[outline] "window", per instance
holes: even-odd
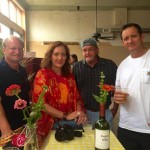
[[[9,27],[5,26],[5,25],[0,23],[1,32],[0,33],[0,37],[1,39],[5,39],[6,37],[10,35],[10,31]]]
[[[23,28],[25,27],[25,24],[23,24],[25,21],[24,22],[25,18],[25,10],[24,12],[23,8],[19,7],[19,5],[14,2],[16,1],[8,0],[0,0],[0,13],[8,18],[19,26]],[[2,21],[0,18],[0,22]]]
[[[11,20],[16,23],[17,21],[16,22],[17,18],[16,20],[17,16],[16,18],[17,14],[16,8],[12,2],[10,2],[9,5],[9,16],[10,20]]]
[[[21,38],[21,35],[18,33],[14,31],[13,34],[14,35]]]
[[[18,8],[17,10],[17,19],[16,23],[20,26],[22,26],[22,14],[20,10]]]
[[[8,0],[1,0],[0,3],[0,9],[2,14],[8,17],[9,17],[9,9]]]
[[[6,36],[7,38],[7,36],[12,34],[23,38],[24,39],[25,39],[24,35],[25,29],[25,13],[24,9],[20,6],[19,5],[15,0],[0,0],[0,24],[1,28],[0,29],[1,29],[0,38],[4,39]]]

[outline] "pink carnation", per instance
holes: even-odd
[[[14,105],[14,109],[22,109],[26,107],[27,105],[27,101],[26,101],[22,99],[17,99],[19,100],[16,100]]]
[[[12,145],[16,146],[17,147],[23,147],[25,143],[26,139],[26,137],[25,133],[20,133],[22,134],[15,134],[12,139]]]

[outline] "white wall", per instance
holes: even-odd
[[[95,12],[93,11],[28,11],[27,14],[27,39],[31,41],[40,41],[49,40],[56,41],[54,40],[73,41],[78,41],[81,39],[91,36],[95,31]],[[143,27],[150,28],[150,10],[145,10],[147,11],[141,10],[129,10],[127,16],[128,22],[134,22],[138,23]],[[102,28],[112,27],[116,27],[114,24],[114,18],[115,20],[114,14],[115,10],[110,10],[108,11],[99,11],[97,17],[98,15],[97,27]]]
[[[95,11],[27,11],[26,15],[27,23],[27,42],[28,40],[27,50],[30,51],[36,52],[36,57],[43,57],[48,46],[42,45],[42,41],[55,41],[60,40],[70,42],[68,41],[78,42],[86,38],[90,37],[95,31]],[[97,25],[98,28],[115,28],[115,27],[119,28],[122,26],[121,23],[128,22],[133,22],[138,23],[144,28],[150,28],[150,10],[128,10],[127,13],[123,10],[116,11],[115,7],[114,10],[108,10],[98,11],[97,18],[98,16]],[[116,39],[112,41],[101,41],[100,46],[101,52],[101,56],[107,57],[113,59],[117,64],[121,63],[119,62],[129,54],[126,52],[122,53],[122,46],[119,36],[119,34],[116,34]],[[147,33],[145,39],[149,47],[150,44],[150,33]],[[77,54],[78,54],[80,59],[82,59],[82,52],[77,50]],[[75,52],[75,48],[71,49],[71,53]],[[121,25],[115,24],[117,18],[117,22],[120,22]],[[123,57],[120,57],[121,52]],[[118,12],[122,12],[119,15]],[[111,50],[111,55],[109,54]],[[79,47],[76,48],[79,49]]]

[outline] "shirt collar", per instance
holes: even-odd
[[[2,58],[1,62],[3,66],[4,66],[8,69],[10,70],[14,70],[15,69],[13,69],[9,66],[5,60],[5,58]],[[19,69],[20,71],[20,67],[21,67],[19,64]],[[15,70],[15,71],[16,71],[17,70]]]

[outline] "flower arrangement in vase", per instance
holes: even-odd
[[[110,135],[109,133],[110,129],[109,124],[105,118],[105,104],[107,100],[107,97],[110,91],[114,90],[114,87],[110,85],[104,84],[104,80],[105,76],[103,72],[101,72],[100,81],[99,85],[98,86],[100,89],[99,95],[98,96],[93,94],[94,97],[97,102],[100,103],[99,119],[98,119],[94,125],[95,133],[95,150],[103,150],[101,149],[109,150],[110,148]]]
[[[43,86],[43,91],[39,97],[37,103],[32,103],[31,105],[27,106],[27,102],[19,97],[19,95],[18,95],[21,91],[21,89],[19,85],[14,84],[10,86],[6,89],[6,92],[5,92],[7,96],[14,96],[14,95],[18,98],[15,102],[14,107],[14,109],[21,109],[23,113],[24,119],[25,121],[26,119],[26,124],[24,128],[21,132],[22,133],[15,134],[13,135],[12,140],[12,144],[17,147],[23,147],[24,145],[24,150],[39,150],[38,143],[36,135],[36,122],[40,119],[42,115],[41,116],[41,111],[43,111],[45,110],[44,105],[43,97],[47,91],[47,86]]]

